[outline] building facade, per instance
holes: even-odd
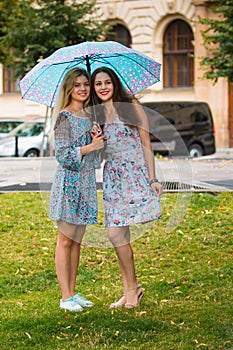
[[[161,81],[155,85],[141,93],[139,97],[141,101],[203,101],[209,104],[213,114],[216,133],[216,145],[220,148],[229,147],[230,133],[229,124],[229,87],[227,79],[220,79],[215,85],[210,81],[202,78],[203,70],[199,63],[199,58],[207,54],[203,44],[201,33],[202,28],[198,21],[199,17],[209,18],[213,15],[205,0],[97,0],[99,16],[112,24],[114,28],[106,40],[115,40],[142,52],[162,63]],[[2,107],[0,111],[0,117],[7,116],[29,117],[37,115],[44,116],[47,108],[29,101],[22,100],[19,92],[8,93],[3,90],[4,82],[3,69],[1,65],[0,70],[0,90],[0,102]]]

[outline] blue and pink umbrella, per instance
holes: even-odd
[[[63,78],[68,71],[77,67],[85,69],[91,74],[95,69],[105,66],[113,69],[119,76],[124,87],[134,95],[156,83],[160,80],[160,74],[161,64],[157,62],[141,52],[132,49],[113,41],[107,41],[103,42],[84,42],[80,44],[64,47],[57,50],[51,55],[40,62],[26,74],[20,82],[20,87],[23,98],[29,100],[45,105],[49,107],[53,107],[55,103],[58,90]]]

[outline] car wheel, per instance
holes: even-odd
[[[32,150],[28,150],[25,154],[24,156],[27,157],[38,157],[39,155],[39,151],[35,149],[30,149]]]
[[[189,149],[189,156],[193,158],[195,157],[199,157],[203,156],[203,148],[198,144],[194,144],[190,146]]]

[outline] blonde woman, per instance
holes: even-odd
[[[77,69],[73,69],[67,73],[62,83],[56,105],[53,114],[55,119],[54,124],[55,154],[58,163],[51,191],[50,204],[50,219],[57,221],[58,235],[55,257],[56,271],[59,284],[61,289],[62,297],[60,301],[60,308],[75,312],[83,311],[83,307],[88,307],[93,306],[92,302],[83,297],[75,291],[77,273],[79,264],[81,243],[87,224],[95,224],[97,221],[97,200],[95,170],[96,164],[94,151],[102,149],[104,145],[104,135],[97,135],[92,138],[90,136],[90,130],[92,126],[91,116],[87,112],[85,108],[89,106],[90,88],[90,78],[85,70]]]

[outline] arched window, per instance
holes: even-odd
[[[130,47],[132,42],[131,36],[129,31],[124,25],[120,24],[117,24],[112,27],[111,32],[107,37],[106,40],[115,41],[120,43],[128,47]]]
[[[183,20],[174,20],[167,28],[164,37],[163,61],[164,85],[165,88],[188,87],[193,86],[194,72],[194,61],[192,57],[189,56],[193,54],[193,47],[192,43],[193,39],[193,35],[191,27]]]

